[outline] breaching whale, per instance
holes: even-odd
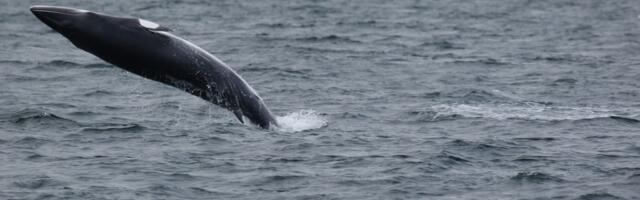
[[[243,116],[256,125],[267,129],[272,126],[277,126],[276,119],[255,90],[232,69],[217,58],[194,44],[172,34],[169,29],[151,21],[135,18],[118,17],[90,11],[65,7],[49,6],[32,6],[30,10],[37,18],[72,42],[75,46],[96,56],[109,63],[140,76],[179,88],[191,94],[229,110],[244,124]]]

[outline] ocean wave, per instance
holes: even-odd
[[[310,74],[308,73],[312,71],[309,69],[290,69],[271,67],[263,67],[247,66],[249,67],[244,67],[239,69],[238,71],[241,72],[267,72],[271,73],[276,72],[281,72],[300,75],[305,75]]]
[[[356,112],[343,112],[340,116],[341,118],[346,119],[366,119],[371,118],[371,117],[365,114]]]
[[[109,96],[114,94],[114,92],[105,90],[93,90],[95,91],[91,91],[84,94],[84,96],[89,97],[96,97]]]
[[[213,136],[207,136],[209,137],[200,138],[197,142],[198,145],[205,145],[203,146],[210,145],[214,145],[225,144],[229,142],[230,141],[226,139],[221,137]]]
[[[267,22],[269,23],[259,23],[254,25],[257,27],[276,28],[305,28],[312,27],[316,26],[316,24],[312,22],[302,23],[296,24],[298,23],[293,23],[279,22],[273,23]],[[258,35],[261,36],[268,35],[268,33],[262,33]]]
[[[545,162],[550,163],[554,162],[551,158],[550,156],[545,156],[527,155],[522,155],[512,160],[515,162],[520,162],[524,163],[533,162]]]
[[[459,59],[452,61],[453,63],[458,64],[466,64],[464,65],[479,64],[489,66],[496,66],[507,65],[512,64],[506,61],[493,58],[480,58],[476,59]]]
[[[461,155],[459,155],[449,151],[443,151],[441,152],[435,156],[435,159],[441,163],[447,166],[460,165],[467,165],[471,164],[471,158]]]
[[[56,186],[62,184],[62,182],[45,175],[39,175],[30,177],[22,178],[16,178],[19,179],[13,182],[16,187],[27,189],[37,189],[45,187]]]
[[[439,49],[446,50],[460,49],[464,49],[465,48],[461,45],[460,44],[451,42],[447,40],[438,40],[434,41],[430,41],[424,42],[418,46],[427,47],[433,46]]]
[[[35,81],[39,79],[38,77],[24,75],[16,74],[2,74],[3,78],[9,81],[20,82],[22,82]]]
[[[48,139],[35,137],[29,136],[25,137],[23,137],[13,141],[12,146],[19,148],[31,149],[35,149],[45,144],[51,143],[52,141]]]
[[[625,116],[628,111],[623,109],[618,110],[606,108],[592,107],[575,107],[546,105],[536,103],[523,105],[511,104],[479,104],[475,105],[465,104],[443,104],[432,106],[430,110],[433,121],[443,118],[443,116],[460,116],[468,118],[487,118],[499,120],[515,119],[530,120],[555,121],[560,121],[567,120],[572,121],[596,119],[605,119],[631,123],[640,122],[640,120],[634,118],[630,116]]]
[[[349,38],[351,37],[345,36],[330,35],[326,36],[312,36],[308,37],[296,38],[295,40],[306,42],[333,42],[352,43],[363,43],[360,41],[356,40]]]
[[[624,199],[624,198],[616,196],[606,192],[595,192],[591,193],[585,194],[579,196],[576,200],[601,200],[605,199],[610,200],[620,200]]]
[[[462,88],[451,91],[439,93],[438,96],[449,98],[459,101],[466,102],[516,102],[524,100],[524,99],[516,95],[512,94],[500,90],[492,89],[494,90],[489,89],[471,88]],[[482,77],[474,77],[477,79]]]
[[[449,148],[458,148],[467,149],[473,152],[501,151],[505,151],[510,149],[523,148],[523,146],[518,146],[517,144],[510,142],[499,140],[492,140],[474,141],[470,141],[458,139],[452,141],[444,144]]]
[[[540,172],[521,172],[516,175],[512,177],[510,179],[519,183],[532,183],[539,184],[549,182],[557,182],[555,183],[565,182],[565,180],[561,178],[544,173]]]
[[[426,111],[412,111],[408,112],[409,117],[404,120],[408,121],[419,122],[431,122],[448,121],[465,118],[465,116],[459,114],[451,113],[441,113],[434,111],[428,110]]]
[[[81,65],[79,64],[74,62],[63,60],[55,60],[48,62],[44,63],[44,65],[49,65],[59,67],[76,67]]]
[[[46,111],[34,109],[25,109],[9,115],[4,116],[0,115],[0,121],[9,121],[18,124],[24,124],[32,122],[39,123],[58,123],[62,122],[74,124],[80,124],[73,120],[62,117]]]
[[[26,72],[34,73],[38,72],[41,73],[44,71],[49,71],[47,72],[54,71],[58,71],[62,69],[76,68],[81,66],[83,65],[74,62],[62,60],[52,60],[54,61],[44,62],[38,63],[38,64],[30,68],[26,69],[27,70]]]
[[[0,65],[29,65],[33,64],[33,63],[29,61],[15,60],[0,60]]]
[[[281,192],[285,192],[294,190],[302,188],[309,184],[310,178],[304,175],[286,174],[278,175],[272,175],[259,178],[253,181],[251,181],[250,185],[259,187],[260,190],[269,191]]]
[[[82,131],[87,132],[92,132],[96,133],[103,132],[108,132],[112,131],[121,132],[140,132],[146,130],[147,128],[141,125],[133,123],[129,124],[119,124],[108,123],[104,124],[98,124],[92,125],[92,127],[83,128]]]
[[[38,106],[52,108],[50,107],[57,108],[72,109],[77,108],[77,105],[75,105],[65,102],[44,102],[46,103],[41,103],[35,104]]]
[[[347,186],[360,186],[367,185],[365,186],[376,185],[387,185],[398,184],[402,182],[399,179],[403,178],[401,177],[394,177],[382,179],[373,179],[364,177],[361,179],[351,179],[339,181],[338,180],[337,184]]]
[[[536,141],[549,142],[557,140],[556,138],[550,137],[524,137],[522,138],[514,138],[514,140],[519,141]]]
[[[286,44],[285,47],[294,49],[297,51],[313,53],[317,53],[321,55],[324,54],[329,54],[333,53],[336,54],[346,54],[344,55],[351,54],[355,54],[380,55],[387,53],[387,51],[383,50],[360,49],[355,49],[335,48],[331,48],[315,46],[296,45],[292,45]]]

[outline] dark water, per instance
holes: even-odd
[[[599,1],[595,0],[358,1],[77,1],[0,1],[0,199],[640,199],[640,0]],[[229,112],[176,89],[126,73],[78,49],[36,19],[27,8],[33,4],[70,6],[117,15],[141,17],[174,29],[174,33],[206,49],[237,70],[255,88],[288,128],[267,131],[240,124]]]

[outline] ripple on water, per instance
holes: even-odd
[[[506,61],[498,60],[500,59],[490,58],[480,58],[478,59],[457,59],[453,61],[453,63],[458,64],[468,65],[479,64],[487,66],[496,66],[509,65],[510,63]]]
[[[503,156],[507,155],[518,154],[534,148],[530,146],[525,145],[513,142],[501,140],[492,140],[470,141],[462,140],[458,139],[450,142],[445,143],[445,148],[449,151],[453,151],[463,153],[469,157],[478,159],[491,158],[495,158],[499,156]]]
[[[61,123],[66,124],[72,124],[76,125],[79,123],[73,120],[64,118],[49,112],[41,110],[35,109],[25,109],[9,115],[0,116],[0,120],[5,121],[10,121],[17,124],[27,124],[31,123],[50,124],[57,124]]]
[[[308,150],[316,146],[315,144],[307,142],[299,143],[291,142],[287,141],[286,145],[281,148],[277,149],[280,151],[286,152],[291,151],[303,151]]]
[[[294,190],[303,188],[310,184],[310,177],[302,175],[283,174],[271,175],[259,178],[253,181],[249,184],[256,187],[260,190],[278,192],[288,192]]]
[[[84,94],[84,96],[89,97],[101,97],[114,95],[114,92],[110,91],[102,90],[93,90],[95,91],[88,92]]]
[[[337,182],[337,184],[345,186],[362,186],[383,185],[392,185],[401,183],[401,181],[397,180],[399,178],[393,177],[391,178],[385,178],[377,179],[371,178],[355,179],[341,180]]]
[[[205,146],[210,145],[215,145],[226,144],[230,143],[230,141],[222,137],[212,136],[207,136],[209,137],[200,138],[198,141],[197,145],[201,145]]]
[[[406,112],[407,117],[402,119],[402,120],[407,122],[409,123],[432,122],[451,121],[464,118],[465,116],[458,114],[453,113],[453,114],[446,113],[442,113],[434,111],[426,110],[428,111],[419,111],[413,110],[415,111],[410,111]]]
[[[146,127],[138,124],[133,123],[127,124],[104,123],[101,124],[94,124],[90,125],[91,127],[82,128],[83,133],[84,132],[96,133],[109,132],[115,132],[134,133],[141,132],[147,129]]]
[[[628,176],[627,179],[631,181],[633,181],[637,183],[640,183],[640,172],[635,172],[637,173],[634,173]]]
[[[525,163],[534,162],[546,162],[550,163],[555,162],[550,156],[530,155],[521,155],[516,158],[512,161]]]
[[[364,119],[371,118],[371,117],[365,114],[356,112],[343,112],[340,116],[341,118],[345,119]]]
[[[564,179],[544,173],[540,172],[519,172],[518,174],[512,177],[511,176],[511,180],[521,184],[532,183],[536,184],[549,183],[559,183],[566,182]]]
[[[29,136],[26,136],[14,141],[12,144],[13,147],[17,148],[36,149],[41,146],[52,142],[52,140],[41,138]]]
[[[163,196],[178,197],[186,199],[202,199],[213,198],[211,199],[223,198],[226,196],[233,195],[233,193],[220,192],[211,190],[205,189],[201,187],[177,187],[164,184],[155,183],[147,187],[141,188],[136,190],[135,193],[141,195],[145,196],[150,194],[156,196]]]
[[[632,124],[639,120],[619,115],[629,112],[638,112],[633,110],[621,109],[600,108],[596,107],[579,107],[557,106],[551,106],[535,103],[527,103],[523,104],[515,103],[504,103],[502,104],[443,104],[432,106],[430,111],[435,112],[434,116],[445,115],[443,116],[457,115],[469,118],[486,118],[500,120],[511,120],[515,119],[519,120],[546,121],[572,121],[576,122],[596,120],[597,121],[618,121]]]
[[[53,60],[53,61],[42,63],[40,63],[37,65],[28,69],[27,68],[27,72],[31,72],[32,73],[37,72],[41,73],[45,71],[53,72],[67,70],[71,70],[69,69],[80,67],[81,65],[77,63],[69,61],[61,60]]]
[[[13,60],[0,60],[0,65],[12,66],[27,65],[31,65],[34,64],[30,61]]]
[[[80,66],[80,64],[73,62],[65,60],[54,60],[43,64],[48,65],[59,67],[76,67]]]
[[[527,142],[531,141],[538,142],[550,142],[558,140],[557,138],[551,137],[524,137],[522,138],[514,138],[515,141],[523,141]]]
[[[20,176],[15,178],[14,185],[15,186],[19,188],[29,189],[33,190],[48,187],[52,187],[56,186],[65,185],[65,183],[45,175],[27,175],[23,176]]]
[[[327,36],[322,36],[318,37],[318,36],[305,37],[294,39],[296,40],[304,42],[322,42],[341,43],[363,43],[350,37],[346,36],[329,35]]]
[[[611,116],[608,118],[612,119],[616,121],[628,123],[633,124],[640,123],[640,120],[634,118],[619,116]]]
[[[464,49],[465,49],[464,45],[456,43],[446,40],[437,40],[433,41],[428,41],[424,42],[418,46],[425,47],[430,47],[432,46],[442,50]]]
[[[626,198],[619,197],[609,193],[605,192],[593,192],[595,193],[590,193],[581,195],[576,199],[579,200],[621,200]]]
[[[441,163],[449,167],[460,165],[468,165],[472,164],[471,160],[468,157],[456,154],[452,152],[446,151],[442,151],[441,153],[435,156],[435,159]]]

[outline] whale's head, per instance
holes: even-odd
[[[37,5],[30,8],[31,12],[41,21],[71,41],[77,47],[100,56],[98,50],[109,49],[131,49],[142,42],[147,43],[152,43],[157,42],[163,38],[162,34],[156,34],[160,31],[170,31],[168,29],[148,20],[133,18],[117,17],[95,12],[79,9],[65,7]]]

